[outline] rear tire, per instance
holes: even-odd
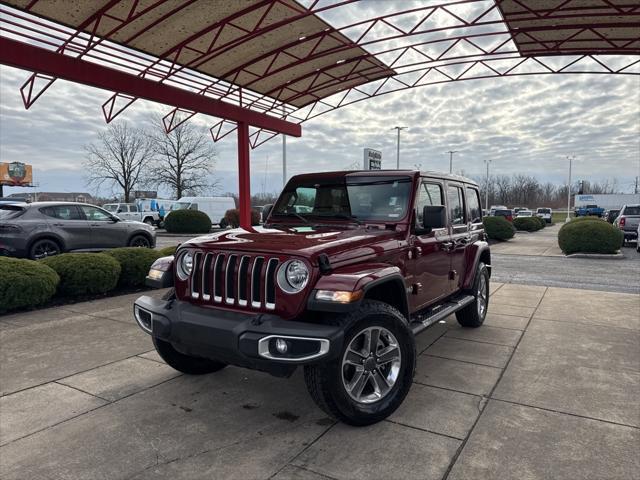
[[[176,370],[189,375],[201,375],[216,372],[226,367],[228,364],[204,358],[189,356],[179,352],[168,342],[152,337],[155,349],[162,359],[170,366]]]
[[[457,312],[456,317],[460,326],[475,328],[480,327],[484,322],[489,304],[489,277],[488,270],[485,264],[480,262],[477,267],[475,276],[472,288],[470,292],[474,297],[474,301],[470,304]]]
[[[29,250],[29,258],[35,260],[55,255],[62,253],[62,249],[58,242],[52,239],[48,238],[43,238],[35,241],[31,246]]]
[[[143,222],[144,223],[150,226],[153,226],[154,224],[154,223],[153,219],[148,217],[149,218],[145,218]]]
[[[414,337],[403,315],[396,309],[380,301],[365,300],[357,311],[349,314],[342,319],[346,327],[343,347],[338,358],[326,363],[304,366],[304,376],[308,391],[316,404],[329,415],[345,423],[356,426],[364,426],[379,422],[393,413],[401,404],[410,390],[414,375],[416,358]]]

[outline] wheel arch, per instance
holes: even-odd
[[[491,255],[488,243],[484,242],[477,242],[470,246],[468,250],[466,264],[472,267],[467,269],[462,286],[464,290],[470,288],[473,283],[479,263],[481,262],[485,264],[487,268],[489,276],[491,276]]]
[[[28,240],[26,248],[27,255],[30,255],[31,248],[36,241],[46,239],[52,240],[56,242],[60,247],[62,252],[68,251],[65,243],[62,237],[57,234],[50,232],[42,232],[35,235]]]
[[[148,240],[153,248],[154,244],[154,241],[152,235],[148,232],[144,230],[137,230],[135,231],[134,231],[128,236],[127,241],[127,246],[130,244],[132,239],[137,236],[143,236],[148,239]]]

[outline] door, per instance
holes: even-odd
[[[450,268],[450,258],[447,250],[450,240],[450,236],[447,228],[438,229],[428,232],[423,229],[423,206],[435,206],[444,204],[443,185],[438,182],[425,179],[421,181],[416,197],[415,212],[416,223],[414,233],[410,239],[411,251],[411,257],[407,262],[407,269],[413,279],[411,282],[410,307],[413,311],[423,308],[449,294],[449,285],[448,280]]]
[[[128,238],[128,230],[125,223],[115,222],[110,214],[104,210],[94,206],[82,205],[81,209],[89,223],[91,228],[92,248],[97,249],[126,246]]]
[[[90,224],[85,219],[78,207],[74,205],[63,205],[46,206],[39,211],[46,216],[49,225],[52,231],[60,236],[64,241],[66,249],[71,250],[90,248],[92,241]]]
[[[480,204],[480,198],[477,188],[470,186],[465,186],[465,198],[467,206],[469,232],[470,234],[470,240],[472,243],[481,239],[481,235],[484,231],[484,226],[482,222],[482,210]]]
[[[462,184],[447,182],[447,208],[450,227],[450,236],[451,245],[449,250],[450,264],[450,268],[449,283],[450,293],[454,293],[459,290],[462,282],[465,270],[465,252],[467,244],[470,243],[470,235],[468,221],[468,216],[465,204]]]

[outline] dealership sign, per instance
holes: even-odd
[[[32,182],[32,167],[33,166],[18,162],[13,162],[9,163],[0,163],[0,185],[13,186],[31,186]]]
[[[364,170],[381,170],[382,156],[381,152],[373,149],[368,148],[364,148]]]

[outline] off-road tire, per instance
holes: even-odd
[[[155,348],[160,357],[170,366],[176,370],[189,375],[201,375],[216,372],[227,366],[227,364],[213,360],[199,357],[188,356],[179,352],[168,342],[152,337]]]
[[[467,327],[476,328],[481,326],[485,320],[489,303],[489,275],[488,270],[485,264],[480,262],[477,267],[474,281],[471,288],[467,293],[474,295],[474,301],[460,310],[456,312],[456,317],[460,326]],[[480,285],[484,277],[485,299],[485,305],[481,314],[479,306]]]
[[[304,367],[304,376],[308,391],[316,404],[329,415],[345,423],[356,426],[365,426],[381,421],[393,413],[401,404],[410,390],[415,370],[416,355],[414,335],[408,326],[406,318],[395,308],[385,303],[372,300],[364,300],[359,309],[340,318],[340,322],[345,326],[343,346],[337,358],[329,362]],[[392,333],[397,340],[401,355],[401,362],[397,379],[386,395],[372,403],[360,403],[350,397],[343,383],[343,355],[352,340],[368,327],[382,327]]]

